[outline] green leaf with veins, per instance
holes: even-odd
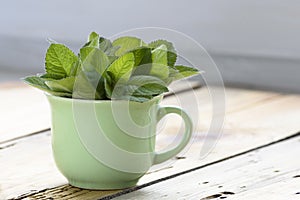
[[[120,57],[116,60],[107,68],[107,72],[110,72],[111,75],[113,75],[113,79],[116,81],[117,81],[122,78],[124,80],[128,80],[134,67],[135,59],[134,54],[132,53],[127,53]]]
[[[106,69],[110,62],[106,54],[101,50],[97,48],[91,47],[85,47],[80,49],[80,53],[81,67],[84,69],[82,70],[91,71],[95,70],[99,73],[100,77]]]
[[[113,41],[112,45],[119,48],[115,53],[116,56],[120,56],[127,52],[128,52],[135,49],[139,47],[146,46],[148,45],[140,39],[135,37],[121,37]]]
[[[151,68],[152,64],[152,55],[151,48],[145,47],[141,47],[131,51],[134,55],[135,59],[135,68],[132,74],[132,76],[137,75],[149,75],[150,73]]]
[[[175,49],[172,43],[165,40],[163,40],[159,39],[161,40],[156,40],[151,42],[148,46],[152,48],[157,48],[162,45],[165,45],[167,49],[168,65],[169,66],[173,67],[175,65],[177,58],[177,54]]]
[[[69,77],[58,80],[49,80],[45,81],[45,84],[52,90],[56,92],[62,92],[71,93],[73,92],[73,88],[75,80],[75,77],[71,76],[73,77]]]
[[[126,100],[128,96],[137,97],[141,97],[140,102],[145,100],[146,99],[150,99],[154,96],[161,94],[168,91],[168,89],[165,83],[160,79],[156,77],[150,76],[141,75],[139,76],[135,76],[130,78],[130,80],[124,83],[117,84],[114,88],[112,95],[113,100],[114,99],[121,99],[125,98]]]
[[[146,84],[156,84],[161,85],[165,87],[166,85],[161,79],[153,76],[147,75],[137,75],[139,76],[134,76],[130,78],[130,80],[126,83],[133,85],[142,86]]]
[[[51,75],[63,78],[68,76],[70,73],[71,68],[73,64],[73,63],[77,61],[77,57],[70,49],[65,46],[61,44],[51,44],[47,51],[45,61],[46,59],[46,70],[47,74],[51,74]]]
[[[174,73],[171,76],[173,77],[173,81],[176,80],[177,80],[189,77],[195,75],[196,75],[200,73],[198,69],[185,66],[181,65],[177,65],[179,66],[174,66],[174,68],[178,71]]]
[[[172,43],[166,40],[158,39],[160,40],[157,40],[150,42],[148,46],[154,48],[156,48],[162,45],[165,45],[168,51],[175,53],[176,53],[176,51]]]
[[[98,74],[95,70],[87,72],[88,71],[82,71],[80,70],[77,74],[74,84],[73,89],[73,98],[86,99],[101,99],[105,98],[105,92],[101,90],[99,91],[97,90],[99,82]]]
[[[99,41],[100,37],[99,36],[96,32],[92,32],[92,34],[91,32],[88,38],[88,42],[84,44],[82,48],[86,47],[90,47],[99,48]]]
[[[145,47],[140,47],[136,49],[129,51],[132,52],[134,54],[135,60],[135,66],[140,66],[144,64],[147,64],[152,62],[152,52],[151,48]]]
[[[158,77],[163,80],[166,80],[169,76],[169,68],[167,65],[168,61],[167,54],[167,48],[165,45],[161,45],[153,50],[152,51],[152,66],[150,71],[150,75],[152,75]]]
[[[85,82],[88,81],[92,87],[92,89],[87,89],[90,91],[86,93],[90,96],[93,96],[90,94],[92,90],[96,90],[96,95],[93,95],[98,99],[105,98],[104,80],[103,76],[106,69],[110,63],[109,59],[103,51],[97,48],[89,47],[85,47],[80,49],[80,57],[81,63],[80,68],[81,68],[79,72],[82,76],[80,80],[83,81],[86,86],[86,88],[90,88],[87,86]]]
[[[50,94],[58,96],[86,99],[122,99],[140,102],[148,101],[154,97],[168,91],[167,85],[173,81],[201,73],[197,69],[181,65],[174,66],[177,58],[177,55],[173,44],[165,40],[157,40],[152,42],[148,45],[138,38],[132,37],[121,37],[112,42],[106,38],[100,37],[97,33],[93,32],[89,36],[88,41],[80,51],[78,57],[69,49],[65,45],[55,43],[51,44],[46,53],[45,74],[25,78],[24,81],[29,84]]]
[[[26,77],[22,80],[26,83],[41,90],[42,90],[47,93],[57,96],[67,97],[71,97],[72,95],[71,93],[59,92],[51,90],[45,83],[46,80],[37,76],[29,76],[31,77]]]

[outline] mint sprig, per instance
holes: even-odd
[[[67,47],[62,44],[52,43],[47,50],[45,61],[45,74],[33,76],[23,78],[25,82],[52,95],[70,98],[91,99],[101,100],[104,99],[121,99],[142,102],[147,101],[158,95],[168,91],[168,85],[173,81],[192,76],[200,73],[196,68],[180,65],[176,65],[177,54],[172,43],[165,40],[156,40],[148,44],[136,37],[121,37],[111,42],[110,40],[100,36],[93,31],[89,36],[88,40],[79,51],[77,56]]]
[[[46,72],[49,75],[51,75],[63,78],[69,76],[72,65],[77,61],[77,56],[69,49],[65,46],[61,44],[51,44],[47,51],[45,60]]]

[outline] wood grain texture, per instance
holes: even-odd
[[[300,186],[300,163],[299,159],[300,145],[300,136],[293,138],[234,158],[179,176],[158,183],[134,192],[121,196],[115,199],[137,200],[141,199],[145,200],[160,199],[197,200],[220,199],[224,198],[233,199],[299,199]]]
[[[212,105],[207,88],[202,88],[195,91],[195,94],[188,92],[164,99],[163,104],[179,105],[189,112],[192,117],[196,114],[201,116],[199,121],[196,121],[196,127],[193,139],[183,153],[178,157],[163,164],[154,167],[139,181],[139,185],[151,182],[161,178],[213,162],[276,140],[292,134],[300,130],[299,118],[300,114],[299,96],[238,89],[228,89],[226,92],[227,95],[226,120],[224,124],[223,134],[221,138],[215,138],[214,135],[206,135],[209,129],[210,123],[212,116]],[[50,135],[47,133],[42,133],[18,140],[2,144],[2,149],[0,149],[0,170],[8,173],[0,174],[0,180],[5,180],[0,182],[0,195],[7,197],[15,198],[20,197],[19,199],[25,198],[38,199],[43,196],[59,199],[63,196],[67,198],[70,195],[74,195],[74,192],[68,192],[76,189],[67,185],[61,186],[67,182],[55,167],[52,157],[50,142]],[[173,116],[169,116],[166,125],[158,136],[158,148],[161,149],[168,147],[170,143],[175,142],[179,139],[176,134],[181,125],[180,120]],[[92,193],[77,189],[78,194],[78,198],[86,199],[105,196],[116,192],[93,191]],[[212,142],[216,145],[206,157],[199,158],[200,151],[203,147],[204,142]],[[198,104],[197,110],[195,107],[195,100]]]
[[[0,130],[0,144],[6,141],[23,136],[29,134],[50,128],[50,112],[48,103],[44,94],[40,91],[21,83],[9,83],[5,84],[1,84],[0,91],[0,113],[1,111],[0,120],[1,127]]]
[[[0,145],[0,172],[0,199],[4,199],[12,197],[15,195],[20,195],[23,193],[33,192],[37,190],[42,190],[45,188],[51,188],[66,183],[65,179],[57,170],[52,156],[51,147],[50,132],[43,132],[45,133],[30,136],[24,138]]]

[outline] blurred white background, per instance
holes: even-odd
[[[300,38],[300,1],[292,0],[230,0],[226,1],[220,0],[192,0],[186,1],[166,0],[162,1],[156,0],[149,1],[135,0],[120,1],[115,0],[105,1],[88,0],[84,1],[75,1],[67,0],[63,1],[55,0],[36,1],[32,0],[12,0],[1,2],[0,16],[0,81],[12,81],[24,76],[44,71],[44,56],[48,45],[47,38],[51,38],[59,42],[65,43],[73,49],[77,49],[84,42],[91,31],[96,31],[104,36],[109,37],[120,32],[133,28],[154,26],[173,29],[184,33],[192,37],[206,48],[215,61],[221,72],[226,85],[252,88],[269,89],[286,92],[300,92]],[[198,55],[192,49],[187,49],[194,56]],[[176,44],[176,48],[181,48],[185,44]]]

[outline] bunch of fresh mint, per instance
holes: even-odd
[[[107,99],[123,99],[141,102],[149,100],[156,96],[168,91],[167,86],[173,81],[191,76],[200,73],[197,69],[181,65],[175,65],[177,55],[173,45],[169,42],[165,40],[157,40],[147,44],[140,39],[135,37],[120,37],[112,42],[105,38],[101,37],[93,31],[89,36],[88,42],[81,48],[78,57],[68,48],[62,44],[52,43],[47,51],[45,61],[45,67],[46,73],[41,75],[32,76],[24,78],[25,82],[50,94],[57,96],[84,99],[94,99],[98,100]]]

